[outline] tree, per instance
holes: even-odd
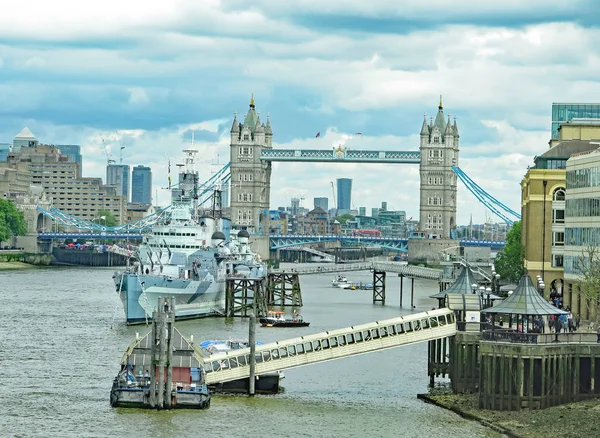
[[[578,285],[580,294],[584,299],[583,301],[586,305],[588,309],[588,315],[595,315],[597,321],[598,321],[600,306],[600,251],[598,247],[588,246],[574,261],[573,271],[579,276]]]
[[[524,260],[524,249],[521,240],[521,225],[520,221],[516,221],[513,225],[509,232],[507,233],[506,244],[503,250],[497,254],[494,264],[495,270],[500,276],[502,278],[511,282],[518,282],[525,273]]]
[[[348,221],[352,221],[356,218],[354,216],[348,213],[344,213],[346,214],[343,214],[334,218],[340,222],[340,224],[345,225]]]
[[[113,227],[118,225],[118,220],[109,210],[103,209],[97,212],[93,222],[106,227]]]
[[[0,244],[7,241],[14,236],[27,235],[27,229],[25,223],[23,211],[18,210],[12,202],[8,200],[0,200]]]

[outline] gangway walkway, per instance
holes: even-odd
[[[406,277],[439,280],[442,278],[443,272],[442,270],[423,267],[410,265],[400,262],[392,262],[370,261],[371,262],[335,264],[294,268],[278,269],[269,270],[270,273],[282,274],[286,273],[307,274],[313,274],[332,273],[367,270],[373,270],[395,273],[402,275]]]
[[[372,352],[390,348],[452,336],[457,332],[455,316],[452,310],[445,308],[350,327],[261,345],[255,346],[256,375]],[[249,377],[249,362],[250,348],[213,354],[208,358],[202,359],[208,385],[236,380]]]

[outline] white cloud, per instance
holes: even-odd
[[[144,104],[148,103],[150,100],[148,95],[144,89],[139,87],[128,88],[129,94],[129,103],[134,104],[132,105]]]
[[[443,94],[446,112],[457,113],[461,139],[460,167],[493,196],[519,211],[519,183],[533,157],[546,151],[550,125],[550,104],[554,101],[589,101],[600,94],[597,72],[600,68],[600,30],[556,19],[584,9],[585,1],[500,0],[451,2],[436,0],[421,4],[382,0],[377,2],[305,0],[292,2],[217,0],[151,3],[132,0],[105,0],[99,9],[78,1],[58,0],[51,3],[22,0],[0,14],[0,67],[2,71],[0,125],[7,142],[26,124],[44,141],[82,144],[85,176],[105,176],[104,138],[110,155],[119,156],[124,145],[123,158],[131,165],[144,164],[152,166],[157,190],[166,184],[166,162],[190,144],[191,130],[196,130],[196,144],[206,158],[205,168],[218,159],[224,163],[229,155],[228,134],[218,139],[219,129],[230,124],[233,111],[246,106],[249,93],[256,92],[258,105],[264,101],[273,118],[275,148],[331,148],[341,144],[353,149],[417,150],[422,112],[435,113],[439,93]],[[354,206],[375,207],[385,200],[391,208],[407,210],[409,216],[418,217],[418,167],[414,165],[292,164],[276,163],[273,174],[273,207],[289,204],[289,197],[304,195],[307,207],[315,196],[332,196],[330,182],[341,176],[352,177]],[[459,184],[459,223],[468,222],[471,211],[476,221],[484,219],[485,209]],[[378,30],[379,23],[397,25]]]

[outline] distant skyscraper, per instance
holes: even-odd
[[[366,216],[366,207],[359,207],[359,216]]]
[[[291,198],[291,207],[290,212],[292,215],[296,215],[299,213],[300,203],[300,199],[298,198]]]
[[[81,149],[79,145],[56,145],[61,152],[61,154],[68,157],[69,161],[74,162],[78,164],[77,177],[82,179],[82,160]]]
[[[314,204],[314,208],[319,207],[326,211],[328,211],[328,198],[326,197],[316,197],[315,196],[313,206]]]
[[[34,135],[29,129],[30,128],[25,127],[13,140],[13,152],[18,152],[22,149],[20,148],[35,147],[38,145],[38,141]]]
[[[371,216],[375,218],[376,218],[380,215],[379,214],[380,209],[378,208],[372,208],[371,211]]]
[[[381,206],[381,211],[387,211],[387,203],[386,201],[382,201]]]
[[[337,207],[339,211],[349,211],[351,207],[351,199],[352,183],[352,179],[344,178],[337,178]]]
[[[152,200],[151,192],[152,190],[152,173],[151,168],[141,165],[134,167],[132,173],[131,203],[151,204]]]
[[[109,164],[106,169],[107,172],[106,177],[107,185],[116,185],[118,194],[125,197],[126,201],[130,201],[129,200],[130,165],[125,165]]]
[[[0,161],[2,161],[6,162],[8,158],[8,154],[11,150],[11,144],[7,143],[0,143]]]

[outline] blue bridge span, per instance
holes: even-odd
[[[297,246],[309,245],[324,242],[333,242],[338,241],[344,243],[355,245],[375,246],[394,251],[403,252],[408,252],[408,239],[402,238],[384,238],[326,235],[274,235],[270,237],[270,248],[273,250]],[[138,232],[125,233],[123,232],[94,232],[88,233],[66,232],[42,232],[38,234],[38,239],[42,241],[71,239],[79,241],[127,239],[132,241],[141,240],[142,234]],[[474,240],[462,239],[464,240],[456,240],[458,245],[464,247],[489,247],[493,250],[501,250],[505,245],[506,241]]]

